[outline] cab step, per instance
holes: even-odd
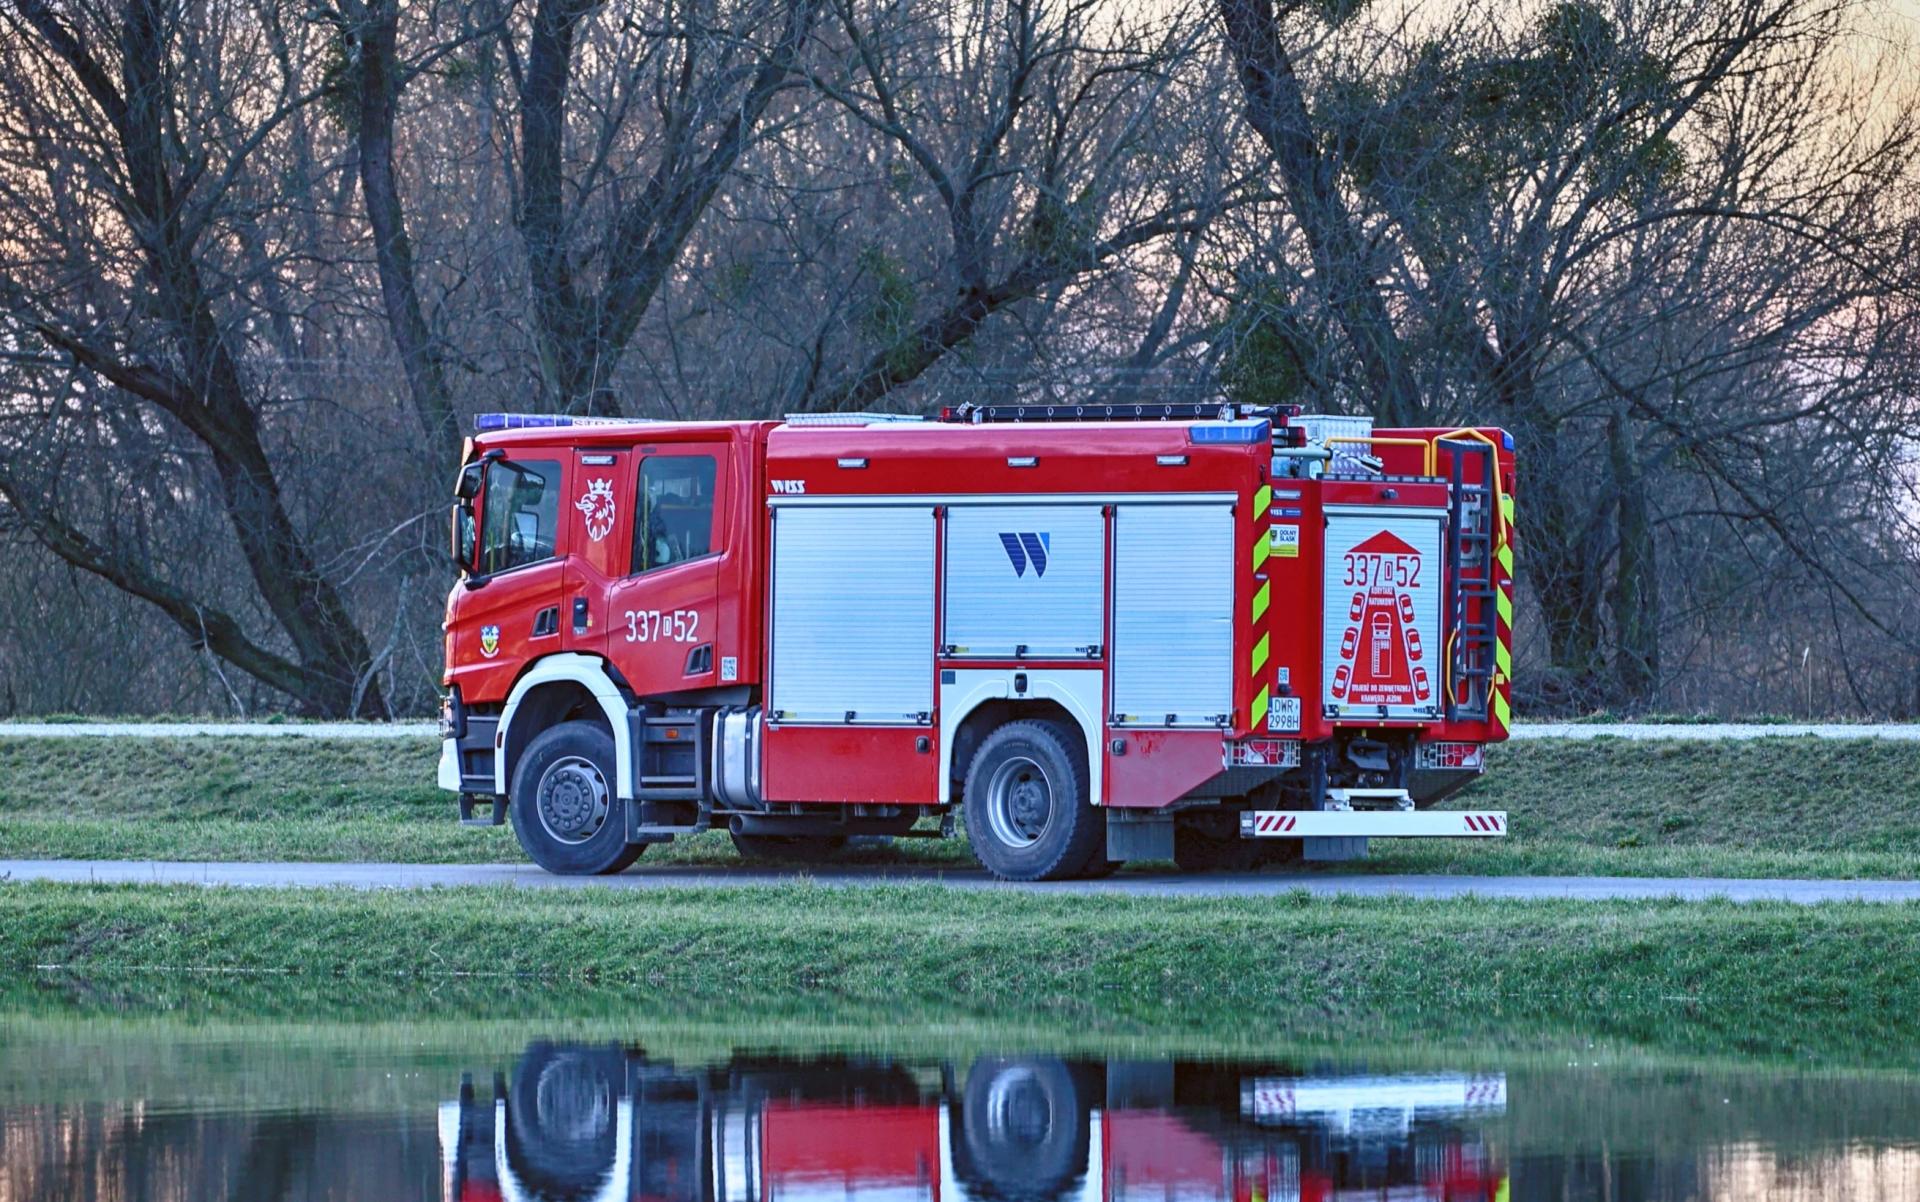
[[[458,796],[460,825],[472,827],[497,827],[505,824],[507,797],[494,795],[487,797],[491,804],[489,814],[476,816],[475,811],[480,795],[463,792]]]

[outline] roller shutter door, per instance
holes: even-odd
[[[1234,517],[1230,503],[1147,503],[1118,505],[1114,523],[1113,706],[1124,724],[1138,726],[1211,726],[1223,720],[1231,711]]]
[[[785,506],[774,509],[770,705],[778,721],[847,723],[895,724],[927,721],[932,709],[935,523],[930,505],[907,506]]]
[[[954,505],[949,508],[946,525],[944,642],[959,656],[1081,658],[1102,642],[1104,575],[1106,551],[1105,521],[1098,504]]]

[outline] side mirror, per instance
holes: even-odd
[[[463,499],[454,503],[451,509],[450,530],[450,556],[455,566],[463,573],[472,572],[476,547],[476,533],[474,517],[470,501]]]

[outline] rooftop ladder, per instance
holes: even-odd
[[[1437,445],[1448,453],[1451,504],[1447,558],[1448,576],[1453,585],[1448,620],[1449,671],[1445,688],[1447,720],[1483,721],[1487,719],[1496,661],[1496,591],[1494,543],[1497,518],[1494,484],[1498,467],[1492,445],[1476,440],[1443,440]],[[1476,482],[1468,479],[1467,463],[1477,458],[1482,465]]]

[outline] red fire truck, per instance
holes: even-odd
[[[458,793],[463,822],[513,825],[531,859],[558,873],[618,872],[652,843],[724,826],[745,854],[822,855],[860,835],[952,834],[958,813],[978,859],[997,876],[1028,881],[1102,873],[1127,860],[1172,858],[1186,868],[1250,863],[1262,853],[1335,860],[1363,853],[1370,836],[1503,836],[1504,813],[1431,809],[1482,770],[1484,745],[1507,736],[1512,599],[1513,442],[1499,429],[1373,429],[1366,420],[1217,406],[961,407],[930,420],[851,414],[703,424],[484,414],[465,450],[453,508],[453,554],[463,574],[447,600],[441,786]]]
[[[1512,1192],[1505,1157],[1486,1130],[1508,1110],[1504,1073],[1344,1074],[1204,1062],[981,1056],[969,1063],[896,1061],[877,1057],[736,1056],[710,1063],[682,1064],[616,1046],[540,1044],[486,1089],[469,1075],[438,1112],[443,1202],[525,1202],[539,1198],[623,1202],[1376,1202],[1503,1202]]]

